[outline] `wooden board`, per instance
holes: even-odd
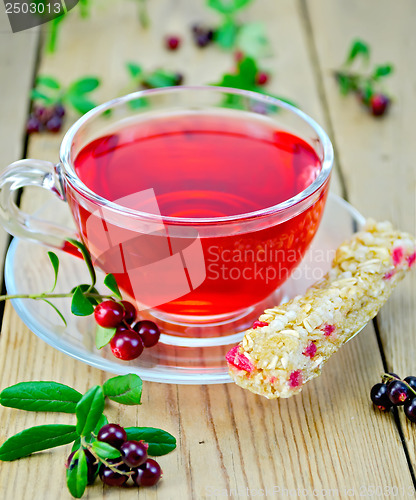
[[[332,497],[346,498],[352,490],[356,496],[370,487],[399,487],[405,492],[414,490],[404,451],[393,419],[374,411],[369,401],[368,391],[383,367],[373,327],[370,325],[326,366],[322,377],[308,384],[301,395],[289,400],[275,401],[264,400],[233,385],[185,386],[145,383],[143,406],[128,409],[112,403],[107,410],[110,419],[125,425],[154,425],[172,432],[178,439],[178,450],[160,459],[165,478],[156,488],[139,491],[142,498],[182,499],[262,496],[284,498],[289,495],[284,490],[304,489],[316,498],[330,497],[326,490],[332,490]],[[39,72],[52,75],[66,83],[86,73],[101,75],[104,83],[98,98],[105,100],[123,92],[126,84],[125,61],[136,60],[148,68],[166,66],[180,70],[186,68],[186,82],[196,84],[216,81],[222,72],[233,66],[232,56],[212,47],[202,50],[192,47],[188,35],[184,35],[184,47],[175,54],[167,53],[162,47],[162,35],[172,31],[186,33],[191,23],[211,16],[201,5],[191,1],[153,0],[150,4],[153,23],[150,32],[142,32],[137,23],[134,2],[101,2],[90,21],[80,20],[75,11],[64,25],[57,55],[42,57]],[[332,97],[325,70],[315,66],[314,43],[321,51],[325,33],[339,39],[327,23],[313,19],[320,32],[319,37],[308,25],[310,13],[301,2],[290,0],[263,0],[254,4],[246,16],[266,23],[273,42],[274,55],[267,63],[274,73],[271,91],[291,98],[326,127],[337,132],[331,109],[325,105]],[[2,387],[24,380],[57,380],[84,391],[93,384],[102,383],[109,375],[68,358],[40,341],[21,322],[9,304],[6,309],[0,344],[0,365],[2,372]],[[22,498],[43,499],[67,498],[63,465],[68,450],[56,449],[18,462],[1,464],[0,473],[0,491],[3,498]],[[0,440],[28,426],[45,422],[70,421],[70,416],[53,417],[0,408]],[[30,140],[29,156],[57,161],[60,136],[41,136]],[[88,490],[87,498],[137,498],[137,489],[106,489],[98,482]],[[349,188],[356,179],[343,160],[348,152],[345,143],[337,141],[337,153]],[[23,198],[24,209],[33,210],[46,199],[42,192],[27,191]],[[344,9],[342,0],[336,0],[330,14],[342,23]],[[351,117],[347,117],[352,141],[361,139],[350,123]],[[383,214],[369,199],[368,206],[373,207],[377,218]],[[335,176],[333,188],[340,190],[339,178]],[[367,190],[366,197],[375,197],[375,190]],[[341,46],[336,55],[342,57],[345,49]],[[373,122],[366,120],[367,128],[374,127]],[[372,168],[376,159],[370,158]],[[375,8],[375,1],[368,2]]]

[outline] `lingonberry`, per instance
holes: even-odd
[[[412,399],[407,401],[406,402],[404,406],[404,411],[406,415],[407,418],[412,422],[416,422],[416,397]]]
[[[170,50],[174,50],[178,49],[181,43],[181,39],[177,36],[174,36],[170,35],[165,38],[165,42],[166,48]]]
[[[127,440],[127,436],[126,432],[123,427],[116,424],[105,424],[99,431],[97,437],[99,441],[105,442],[118,449],[120,448],[123,443]]]
[[[371,96],[370,101],[370,109],[373,116],[380,116],[384,115],[388,108],[390,103],[390,99],[385,95],[380,93],[376,93]]]
[[[123,300],[121,303],[124,309],[124,314],[123,319],[126,323],[130,324],[134,322],[137,316],[137,312],[136,309],[132,303]]]
[[[388,411],[393,406],[389,398],[387,385],[383,383],[378,383],[373,386],[371,390],[370,395],[372,402],[377,406],[379,410],[384,411]]]
[[[42,127],[40,120],[36,117],[32,115],[31,115],[27,121],[26,126],[26,132],[29,134],[35,133],[40,131]]]
[[[48,131],[56,133],[60,131],[62,127],[62,118],[61,118],[57,116],[53,116],[47,121],[46,126],[46,128]]]
[[[87,465],[87,480],[88,484],[92,484],[95,480],[99,464],[98,460],[92,455],[90,451],[84,449]],[[71,469],[75,466],[78,461],[78,459],[71,464],[72,459],[76,452],[76,449],[68,456],[66,464],[67,469],[71,468]]]
[[[138,334],[142,340],[145,347],[147,348],[152,347],[158,343],[160,336],[160,331],[158,327],[153,321],[144,320],[137,323],[134,327],[134,329]]]
[[[118,329],[118,330],[111,340],[110,344],[113,355],[118,358],[126,361],[135,359],[141,355],[144,347],[143,342],[141,338],[137,333],[132,330],[126,329],[123,327]]]
[[[156,484],[161,477],[163,472],[159,464],[155,460],[151,459],[147,459],[145,463],[138,468],[134,470],[132,477],[133,480],[137,486],[152,486]]]
[[[256,83],[259,85],[265,85],[267,84],[269,80],[269,76],[268,73],[264,72],[259,72],[256,76]]]
[[[138,467],[143,464],[144,464],[147,459],[147,451],[148,445],[141,441],[129,440],[121,445],[120,450],[122,457],[124,463],[129,467]]]
[[[410,392],[411,392],[407,386],[403,381],[399,380],[394,380],[388,384],[387,388],[387,392],[390,400],[393,405],[402,406],[410,397]]]
[[[414,376],[409,376],[404,379],[404,380],[415,392],[416,390],[416,377]],[[410,396],[413,399],[416,395],[413,393],[411,393]]]
[[[95,307],[94,314],[95,319],[98,324],[99,325],[105,328],[111,328],[116,327],[120,324],[123,319],[124,315],[124,309],[121,304],[111,300],[107,300],[102,302]]]
[[[113,471],[110,467],[102,466],[99,471],[99,475],[102,482],[110,486],[123,486],[127,481],[130,475],[120,473]],[[129,472],[130,468],[123,463],[119,463],[121,462],[120,457],[115,459],[107,459],[107,462],[117,468],[121,472]]]

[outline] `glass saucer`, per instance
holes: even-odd
[[[198,339],[197,343],[172,342],[172,336],[162,334],[158,345],[150,349],[146,349],[140,358],[130,362],[124,362],[115,358],[108,346],[98,351],[94,345],[95,323],[92,317],[76,317],[70,313],[70,299],[54,299],[53,303],[63,312],[68,324],[64,326],[57,314],[45,302],[25,299],[14,299],[12,303],[17,313],[31,331],[51,346],[76,359],[113,374],[137,373],[142,379],[156,382],[182,384],[203,384],[224,383],[231,382],[224,357],[229,349],[242,339],[244,332],[206,339],[205,343]],[[321,278],[328,270],[337,247],[363,224],[364,219],[357,210],[338,196],[330,194],[321,224],[310,248],[303,260],[291,277],[276,293],[276,303],[282,302],[304,292],[312,283]],[[38,293],[51,288],[53,275],[45,247],[33,242],[14,238],[6,256],[5,271],[6,288],[9,294]],[[56,250],[60,260],[60,270],[56,293],[65,293],[77,284],[88,283],[88,272],[83,261],[64,252]],[[68,223],[70,216],[67,206],[56,200],[45,203],[40,212],[57,214],[58,222]],[[102,283],[104,274],[98,271],[98,280]]]

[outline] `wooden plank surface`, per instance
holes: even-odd
[[[305,489],[316,498],[332,497],[325,491],[331,489],[333,498],[346,498],[350,490],[357,495],[371,486],[396,486],[405,491],[414,491],[404,451],[393,419],[373,411],[368,399],[369,388],[383,368],[373,328],[369,326],[328,363],[321,378],[308,384],[301,395],[289,400],[267,401],[231,385],[203,386],[179,386],[145,383],[143,405],[138,408],[126,408],[111,404],[107,412],[111,420],[127,425],[154,425],[172,432],[178,439],[178,450],[160,459],[165,478],[156,488],[140,491],[140,497],[152,499],[212,498],[261,496],[261,489],[273,498],[287,498],[283,489]],[[104,84],[99,94],[101,101],[121,93],[126,84],[124,61],[135,60],[150,68],[165,66],[180,70],[186,66],[186,82],[196,84],[216,81],[221,73],[233,66],[232,57],[212,47],[199,52],[186,38],[183,49],[173,55],[162,48],[162,34],[175,30],[183,34],[191,22],[209,18],[210,14],[194,1],[150,1],[152,25],[150,32],[142,32],[137,23],[134,2],[102,2],[89,21],[80,20],[75,11],[64,25],[57,54],[42,58],[39,71],[68,82],[87,73],[102,76]],[[345,7],[343,2],[309,2],[307,12],[303,2],[263,0],[254,4],[246,17],[266,22],[275,53],[266,64],[275,72],[271,91],[291,98],[329,129],[333,127],[344,176],[353,194],[358,172],[376,168],[378,158],[370,155],[367,144],[355,145],[377,125],[361,113],[350,117],[354,107],[342,104],[347,116],[336,121],[332,109],[338,98],[323,68],[338,64],[353,33],[344,34],[330,23],[317,19],[321,9],[342,25]],[[84,391],[93,384],[103,382],[109,375],[68,358],[37,339],[21,322],[9,304],[6,309],[0,342],[1,387],[25,380],[56,380]],[[63,463],[68,451],[61,448],[12,463],[3,463],[0,469],[0,494],[2,498],[67,499]],[[0,439],[51,418],[7,409],[0,409]],[[59,136],[42,136],[31,139],[28,155],[57,161]],[[98,482],[87,490],[86,498],[137,498],[137,489],[106,489]],[[376,189],[366,189],[366,205],[359,203],[363,194],[351,195],[360,209],[370,208],[377,218],[385,216]],[[368,157],[359,171],[344,160],[354,147]],[[44,195],[28,191],[23,198],[24,209],[31,211],[46,199]],[[315,44],[326,65],[316,69],[311,48]],[[388,189],[399,198],[399,185],[391,177]],[[401,58],[398,46],[391,55],[393,62]],[[396,222],[407,224],[403,213],[397,213]],[[71,416],[55,416],[52,421],[69,421]],[[371,1],[372,8],[364,11],[369,20],[376,2]],[[305,17],[311,15],[314,39]],[[325,98],[331,103],[331,113],[326,113]],[[340,128],[347,127],[348,143]],[[340,191],[339,181],[336,177],[333,188]],[[402,16],[411,11],[410,3],[403,11]],[[332,40],[338,40],[338,49],[332,48]],[[333,53],[327,61],[323,50]],[[385,317],[395,314],[391,306]],[[373,30],[380,39],[383,31]],[[345,45],[339,39],[345,35]]]
[[[416,17],[416,4],[412,1],[402,1],[396,4],[388,1],[379,1],[376,8],[371,2],[354,1],[345,3],[328,0],[316,0],[307,4],[316,46],[335,139],[340,156],[341,166],[345,174],[349,198],[354,205],[367,216],[390,220],[400,228],[416,235],[416,144],[413,138],[414,120],[416,113],[415,91],[416,85],[416,66],[412,63],[416,49],[416,38],[413,21]],[[352,37],[360,37],[370,44],[374,63],[381,64],[392,61],[395,68],[394,74],[385,82],[394,99],[388,118],[378,120],[365,116],[353,97],[341,98],[330,72],[340,64]],[[416,328],[416,280],[413,275],[396,292],[378,316],[380,334],[388,368],[403,377],[416,373],[416,344],[414,340]],[[412,464],[416,465],[416,445],[414,428],[400,411],[404,431]]]

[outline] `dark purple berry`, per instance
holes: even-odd
[[[143,464],[144,464],[147,459],[147,450],[148,446],[145,442],[139,441],[129,440],[122,444],[120,448],[121,455],[124,462],[128,467],[138,467]]]
[[[126,323],[130,324],[134,322],[137,316],[137,312],[135,306],[130,302],[122,300],[121,303],[124,309],[124,314],[123,319]]]
[[[135,359],[141,355],[143,351],[144,347],[143,342],[140,336],[134,331],[123,327],[119,327],[118,330],[111,340],[110,344],[113,355],[118,358],[126,361]]]
[[[165,39],[165,44],[167,49],[170,50],[174,50],[178,49],[181,43],[181,39],[177,36],[174,36],[170,35],[172,36],[167,36]]]
[[[181,85],[183,82],[184,78],[183,74],[178,72],[178,73],[175,74],[175,78],[174,85],[177,86]]]
[[[98,433],[97,438],[100,441],[105,442],[118,449],[119,449],[122,444],[127,440],[127,436],[126,432],[123,427],[116,424],[107,424],[102,427]]]
[[[370,99],[370,105],[371,113],[375,116],[380,116],[384,115],[388,108],[390,103],[390,99],[386,96],[384,94],[378,93],[377,94],[373,94]]]
[[[105,328],[112,328],[116,327],[120,324],[123,319],[124,313],[124,309],[122,305],[116,302],[109,300],[102,302],[95,307],[94,314],[95,319],[97,324]]]
[[[415,392],[416,390],[416,377],[414,376],[409,376],[404,379],[404,380]],[[413,399],[416,395],[413,393],[411,393],[410,396]]]
[[[386,384],[382,383],[378,383],[373,386],[371,390],[370,395],[372,402],[377,406],[379,410],[383,411],[387,411],[393,406],[389,398],[387,393],[388,389]]]
[[[410,390],[404,382],[400,380],[394,380],[388,384],[387,388],[387,392],[390,400],[393,405],[402,406],[410,397]]]
[[[42,125],[46,125],[47,122],[54,116],[54,112],[53,108],[49,107],[39,106],[35,106],[37,107],[34,107],[33,113],[36,118],[38,118]]]
[[[87,467],[88,472],[87,473],[87,480],[88,484],[92,484],[95,480],[98,471],[99,463],[97,459],[92,455],[90,451],[83,449],[86,457]],[[71,465],[72,459],[76,452],[76,449],[68,456],[66,464],[67,469],[71,468],[72,469],[78,461],[78,459]]]
[[[406,415],[407,418],[412,422],[416,422],[416,398],[411,399],[413,400],[407,400],[404,406],[404,411]]]
[[[120,486],[124,485],[127,481],[129,477],[128,475],[115,472],[110,468],[106,466],[102,466],[99,471],[99,475],[102,482],[110,486]],[[129,472],[130,468],[123,463],[119,463],[121,462],[120,457],[115,459],[107,459],[107,462],[114,466],[121,472]]]
[[[160,331],[157,325],[151,321],[145,320],[139,322],[134,326],[134,330],[138,333],[142,340],[145,347],[147,348],[152,347],[158,343],[160,336]]]
[[[134,470],[132,477],[133,480],[137,486],[152,486],[156,484],[162,476],[163,472],[159,465],[156,461],[152,459],[148,459],[145,463],[138,468]]]
[[[62,127],[62,118],[61,118],[57,116],[53,116],[47,121],[46,125],[46,129],[51,132],[56,133],[60,131]]]
[[[34,117],[36,116],[31,115],[28,120],[26,124],[26,132],[29,134],[36,133],[40,131],[42,127],[42,125],[38,118]]]
[[[213,41],[214,35],[214,30],[199,24],[192,25],[193,38],[196,45],[202,48],[207,46]]]
[[[64,106],[61,104],[56,104],[54,107],[54,112],[55,116],[62,118],[64,117],[66,112]]]

